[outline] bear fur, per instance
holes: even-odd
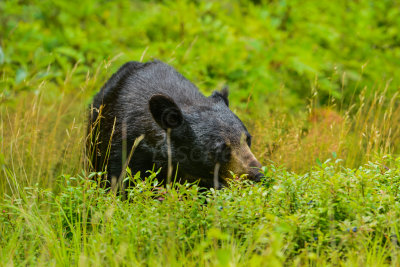
[[[133,173],[140,171],[142,176],[149,170],[161,168],[161,177],[166,178],[168,174],[168,163],[172,162],[172,174],[182,181],[194,182],[199,180],[199,185],[208,188],[215,186],[216,174],[219,183],[224,185],[226,177],[231,177],[230,170],[237,174],[248,174],[248,178],[255,181],[260,179],[259,169],[261,165],[250,151],[251,137],[243,122],[229,109],[228,92],[225,88],[220,92],[215,91],[211,96],[205,97],[197,87],[170,66],[160,61],[153,61],[145,63],[131,61],[125,64],[108,80],[94,98],[90,111],[88,133],[89,131],[88,154],[92,171],[107,171],[107,179],[111,183],[112,178],[119,178],[127,165]],[[137,138],[143,138],[134,149],[134,143]],[[130,151],[134,151],[130,158]]]

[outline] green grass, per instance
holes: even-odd
[[[93,1],[40,0],[25,1],[7,0],[0,3],[0,265],[85,266],[124,266],[128,265],[171,266],[283,266],[399,266],[399,233],[400,161],[397,157],[400,143],[399,66],[400,7],[396,1],[280,1]],[[195,185],[160,185],[156,173],[129,174],[132,184],[125,200],[96,186],[101,174],[87,173],[85,154],[87,108],[93,96],[119,66],[129,60],[146,61],[157,58],[172,65],[198,86],[206,95],[226,84],[230,86],[230,105],[249,128],[253,138],[252,151],[264,165],[265,181],[257,185],[235,179],[230,186],[219,191],[202,191]]]
[[[339,160],[323,163],[302,176],[270,165],[264,168],[266,177],[263,184],[250,184],[244,181],[232,181],[232,185],[219,191],[199,192],[197,185],[177,185],[170,187],[159,187],[156,173],[148,174],[145,180],[130,176],[133,186],[127,191],[127,200],[122,201],[120,197],[97,187],[97,183],[89,178],[100,178],[94,173],[88,176],[80,175],[75,177],[63,176],[58,178],[54,191],[34,186],[21,189],[19,196],[7,196],[1,206],[0,227],[1,265],[12,263],[16,265],[56,265],[123,266],[127,265],[174,266],[221,266],[338,265],[375,266],[398,265],[399,207],[400,159],[386,159],[396,166],[388,170],[380,163],[370,163],[356,170],[343,168]]]

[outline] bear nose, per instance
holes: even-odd
[[[256,182],[260,182],[262,177],[263,177],[263,174],[259,172],[259,170],[262,166],[261,163],[256,160],[255,160],[250,163],[251,168],[250,166],[249,176],[248,178],[253,181]]]
[[[260,182],[261,181],[261,177],[262,178],[265,176],[261,173],[259,172],[257,173],[253,176],[251,178],[252,181],[256,182]]]

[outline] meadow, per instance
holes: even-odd
[[[285,0],[185,1],[6,0],[0,2],[0,266],[326,266],[399,266],[400,184],[400,127],[399,96],[400,76],[396,75],[400,67],[400,4],[396,1],[312,1]],[[214,90],[229,86],[231,109],[244,121],[253,136],[252,150],[263,165],[264,180],[257,184],[241,179],[232,179],[229,186],[220,190],[202,190],[195,184],[163,184],[155,170],[139,174],[126,172],[133,186],[127,189],[126,199],[100,187],[97,182],[105,174],[88,171],[85,151],[87,112],[93,96],[110,76],[128,60],[146,61],[159,59],[172,65],[208,95]]]

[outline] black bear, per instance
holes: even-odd
[[[259,181],[262,175],[259,171],[261,165],[250,150],[251,136],[242,122],[229,108],[228,92],[225,88],[220,92],[215,91],[211,96],[205,97],[195,86],[172,67],[160,61],[142,63],[133,61],[125,64],[111,77],[94,98],[89,117],[89,128],[88,151],[91,167],[96,171],[106,170],[108,179],[111,183],[112,178],[120,179],[128,165],[133,174],[141,170],[142,175],[148,170],[161,168],[161,178],[172,174],[182,181],[193,182],[199,180],[199,185],[208,188],[226,183],[224,178],[231,177],[230,171],[238,175],[247,174],[248,179]],[[140,141],[135,148],[134,143],[139,137]]]

